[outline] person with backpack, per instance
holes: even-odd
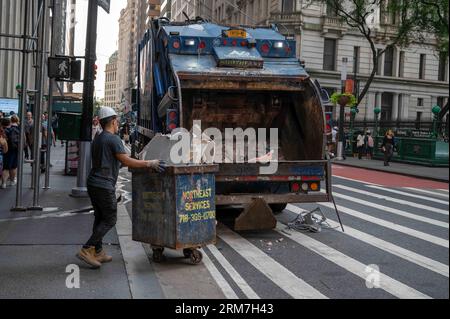
[[[374,141],[370,131],[367,131],[366,134],[366,138],[367,154],[366,152],[367,159],[372,159],[373,157]]]
[[[4,157],[3,170],[3,179],[2,188],[6,188],[6,186],[16,186],[16,176],[18,164],[18,158],[20,138],[19,118],[15,114],[11,118],[9,125],[7,125],[5,131],[8,144],[8,151]]]
[[[2,188],[6,188],[6,181],[7,180],[3,181],[3,158],[8,151],[8,144],[7,142],[5,133],[2,126],[0,126],[0,187]],[[2,186],[5,185],[5,187]]]

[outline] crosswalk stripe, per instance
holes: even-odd
[[[419,231],[387,221],[368,215],[352,209],[337,205],[338,210],[354,217],[391,229],[428,242],[447,248],[449,248],[449,244],[448,240],[441,238]],[[334,209],[333,203],[318,203],[319,205]]]
[[[335,197],[343,199],[376,209],[382,210],[389,213],[412,219],[433,225],[449,229],[449,224],[446,222],[440,221],[426,217],[425,217],[407,212],[397,209],[385,206],[370,202],[357,198],[349,196],[335,192],[332,193]]]
[[[326,259],[330,261],[365,280],[367,280],[369,274],[366,271],[368,266],[314,239],[300,232],[294,232],[289,232],[290,236],[288,237],[300,245],[316,253]],[[427,295],[422,293],[388,276],[380,272],[379,275],[379,287],[394,296],[406,299],[432,299]],[[276,230],[281,234],[285,234],[285,228],[278,222]]]
[[[218,228],[218,236],[223,240],[239,254],[274,283],[291,296],[296,299],[325,299],[327,297],[298,277],[279,263],[266,254],[261,250],[245,239],[224,226],[220,225]]]
[[[443,193],[427,190],[421,189],[409,187],[403,187],[406,189],[410,190],[414,192],[418,192],[428,194],[435,196],[446,198],[447,198],[448,200],[449,196],[448,194],[441,194]],[[448,204],[449,202],[447,201],[446,203]]]
[[[246,296],[250,299],[261,299],[256,293],[228,261],[222,254],[213,244],[207,247],[209,250],[217,260],[219,263],[225,270],[239,287]]]
[[[336,185],[336,184],[332,187],[342,189],[357,193],[371,197],[388,201],[416,208],[424,209],[425,211],[429,211],[434,212],[448,216],[449,214],[448,210],[445,210],[432,207],[425,205],[420,204],[409,201],[399,199],[383,195],[381,195],[362,190],[342,185]]]
[[[237,295],[232,288],[219,271],[215,266],[203,249],[199,250],[202,252],[203,256],[203,263],[210,273],[224,294],[227,299],[239,299]]]
[[[401,191],[393,189],[388,189],[385,187],[381,187],[373,185],[366,185],[366,187],[367,187],[384,191],[401,195],[429,201],[434,202],[441,204],[447,205],[450,203],[447,201],[441,200],[425,196],[418,195]]]
[[[352,228],[346,225],[345,230],[344,234],[354,238],[399,257],[429,270],[433,271],[446,277],[449,277],[449,266],[401,247],[374,236]],[[286,209],[299,215],[305,211],[294,205],[288,204]],[[332,227],[337,229],[339,227],[339,223],[329,219],[327,219],[328,224]]]
[[[449,193],[449,190],[447,189],[437,189],[444,192]]]

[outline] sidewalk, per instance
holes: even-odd
[[[63,176],[65,150],[58,142],[57,147],[52,150],[52,165],[50,179],[50,190],[40,190],[40,205],[45,209],[41,212],[11,212],[10,208],[14,206],[16,189],[12,187],[0,191],[0,298],[130,298],[131,294],[126,270],[116,230],[110,232],[105,239],[105,248],[113,257],[114,261],[97,271],[90,270],[74,256],[89,237],[93,221],[93,212],[78,213],[73,211],[91,206],[89,199],[77,199],[69,196],[72,188],[76,186],[76,177]],[[24,176],[23,202],[24,206],[31,206],[34,191],[30,189],[31,171],[30,165],[26,164]],[[80,269],[80,289],[70,289],[66,287],[66,281],[71,272],[66,270],[69,265],[78,265]],[[41,188],[44,181],[44,174],[41,174]]]
[[[449,167],[431,167],[420,165],[415,165],[403,163],[395,162],[391,162],[389,167],[384,166],[383,160],[368,160],[364,158],[360,160],[356,157],[347,156],[346,160],[339,161],[335,159],[332,160],[333,164],[338,165],[348,166],[367,169],[392,173],[404,175],[419,178],[434,180],[444,182],[449,182]]]

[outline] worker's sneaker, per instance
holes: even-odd
[[[82,248],[78,254],[77,255],[78,258],[83,261],[89,265],[94,269],[100,268],[101,267],[101,263],[96,259],[96,256],[95,247],[91,247],[87,248]]]
[[[103,248],[100,252],[95,254],[95,257],[98,262],[103,263],[107,263],[112,261],[112,256],[107,255],[104,249]]]

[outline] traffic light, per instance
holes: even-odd
[[[332,133],[333,121],[332,116],[332,112],[325,112],[326,127],[325,128],[326,134],[330,134]]]
[[[178,110],[174,109],[168,109],[167,112],[167,130],[170,132],[177,128],[178,126]]]
[[[94,66],[94,77],[93,77],[95,81],[97,78],[97,73],[98,67],[96,63]]]

